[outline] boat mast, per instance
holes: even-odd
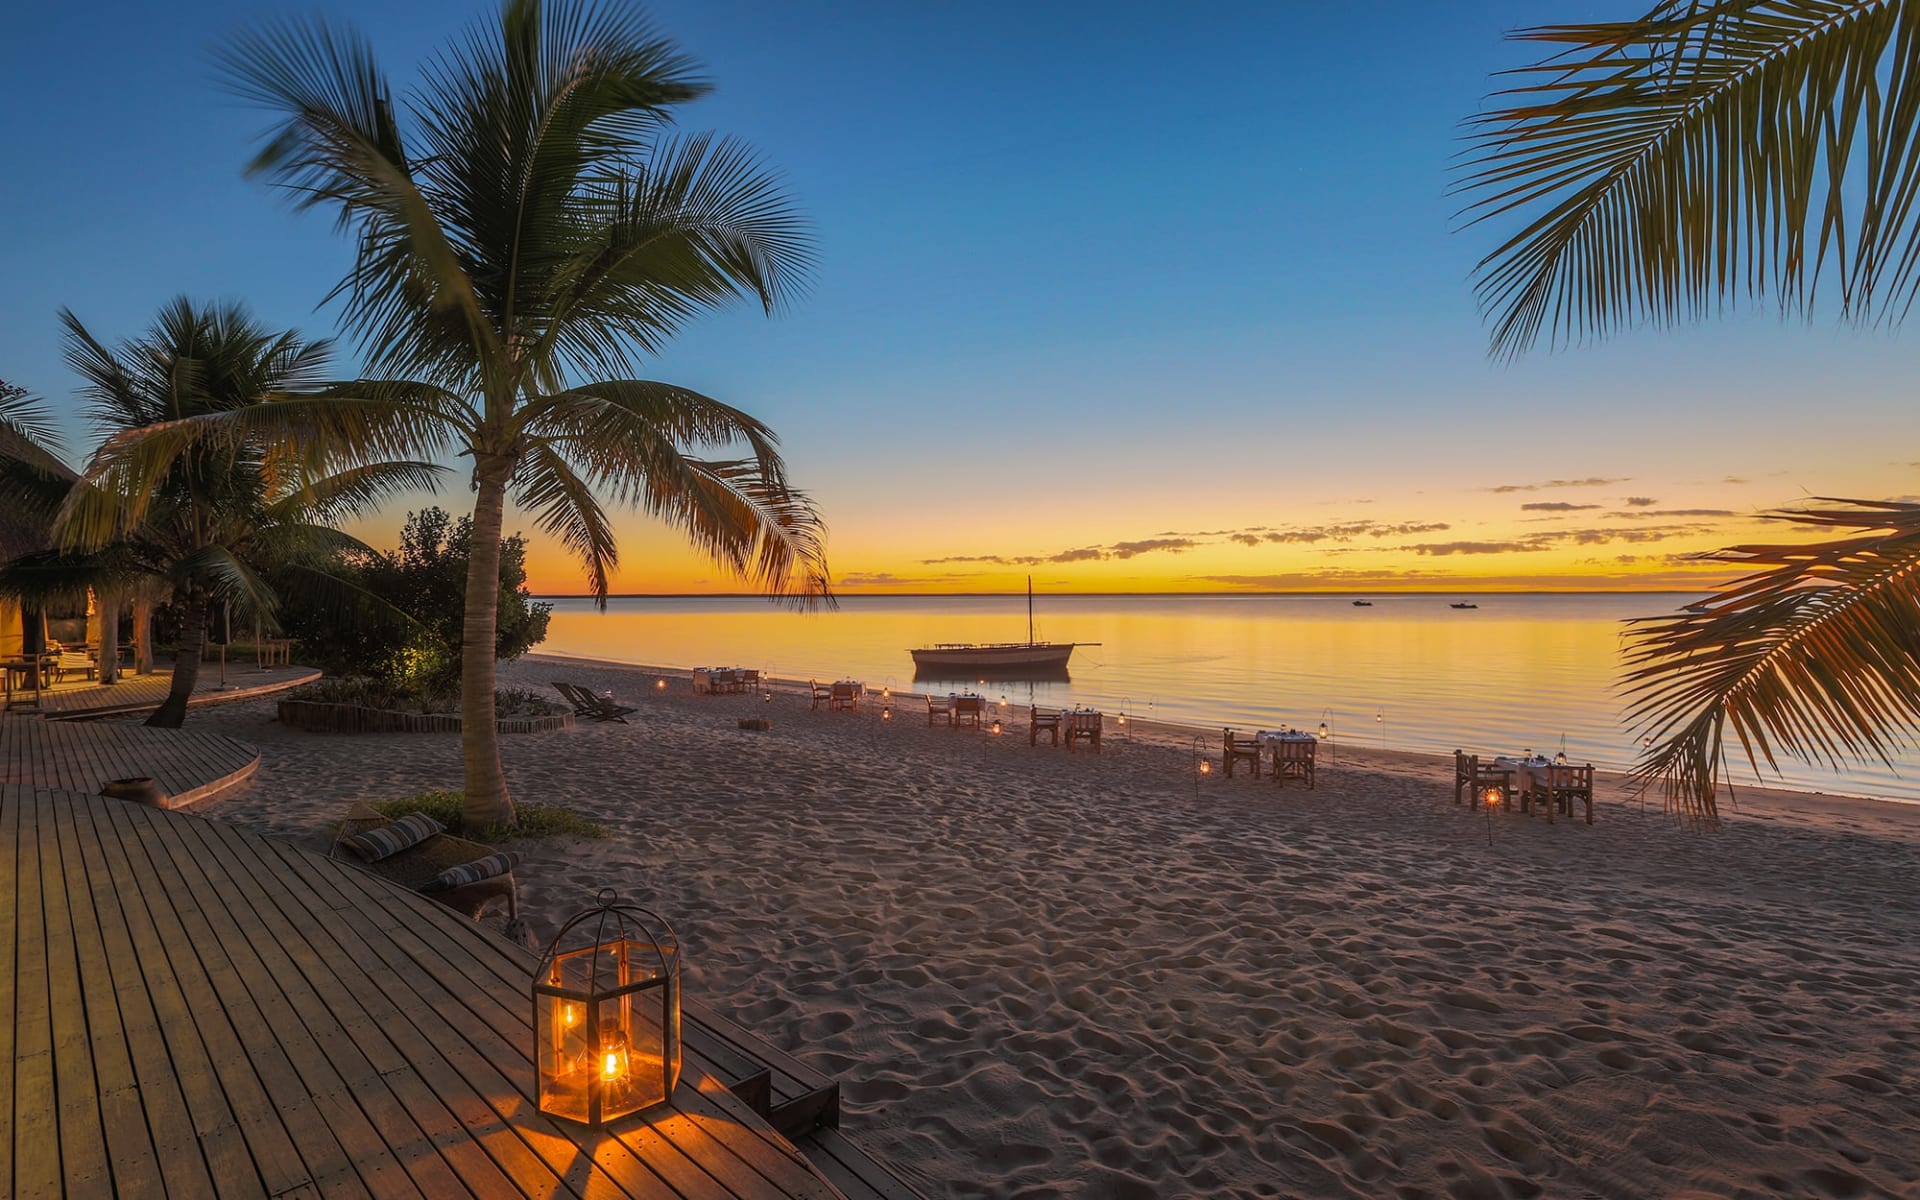
[[[1034,644],[1033,601],[1032,578],[1029,574],[1027,591],[1029,624],[1029,648]]]

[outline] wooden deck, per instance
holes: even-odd
[[[117,683],[105,686],[95,681],[68,681],[42,690],[39,710],[28,708],[12,709],[17,716],[37,711],[50,719],[70,719],[138,713],[155,709],[164,701],[172,685],[170,669],[143,675],[123,674]],[[221,686],[218,667],[202,667],[188,705],[197,707],[243,700],[296,687],[321,677],[316,668],[297,666],[259,668],[249,665],[228,667],[226,687]]]
[[[0,1183],[5,1196],[572,1197],[703,1198],[843,1195],[727,1089],[692,1064],[674,1100],[603,1133],[544,1117],[535,1107],[527,957],[440,906],[343,865],[212,820],[79,795],[0,786],[0,1027]]]
[[[52,721],[10,714],[0,718],[0,784],[95,794],[109,780],[142,776],[151,777],[170,795],[168,807],[181,808],[204,802],[251,777],[261,760],[256,748],[230,737],[190,729],[162,730],[122,721]]]

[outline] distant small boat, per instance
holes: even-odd
[[[1358,607],[1369,607],[1373,606],[1371,601],[1357,599],[1352,601],[1352,605]]]
[[[1031,672],[1037,677],[1063,675],[1072,652],[1079,645],[1099,645],[1095,643],[1046,643],[1033,641],[1033,603],[1032,582],[1029,576],[1028,586],[1029,639],[1027,643],[976,644],[950,643],[910,650],[918,677],[935,676],[937,672],[958,670],[969,676],[1021,677],[1022,673]]]
[[[1463,602],[1455,602],[1450,604],[1450,608],[1457,609],[1478,609],[1477,603]]]

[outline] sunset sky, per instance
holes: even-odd
[[[1500,34],[1527,21],[1635,16],[1643,5],[1528,1],[1350,5],[900,4],[667,0],[649,6],[659,25],[706,65],[719,91],[681,114],[684,127],[740,134],[783,170],[817,230],[820,266],[812,292],[778,320],[738,311],[701,322],[649,371],[748,409],[780,431],[793,475],[826,512],[835,577],[844,590],[1008,590],[1150,590],[1663,587],[1725,575],[1674,559],[1733,541],[1774,536],[1752,514],[1814,495],[1911,498],[1920,488],[1912,411],[1913,335],[1783,321],[1759,305],[1680,331],[1643,330],[1505,366],[1489,362],[1468,276],[1495,231],[1456,228],[1448,162],[1494,71],[1524,59]],[[136,335],[170,295],[246,299],[266,321],[327,335],[335,312],[315,305],[348,266],[352,246],[320,215],[297,216],[239,173],[262,118],[224,98],[212,81],[210,50],[270,3],[188,0],[170,5],[29,6],[12,14],[0,72],[14,118],[0,134],[6,287],[0,291],[0,376],[64,403],[76,382],[59,359],[56,312],[64,304],[108,338]],[[396,80],[482,11],[474,0],[337,1],[322,8],[367,30]],[[627,518],[617,592],[729,591],[739,586],[637,516]],[[581,576],[553,546],[535,544],[535,589],[577,592]],[[362,534],[390,544],[405,505]],[[440,501],[462,511],[469,493],[457,482]]]

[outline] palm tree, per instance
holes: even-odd
[[[729,570],[802,607],[828,598],[821,523],[807,496],[789,486],[773,432],[746,413],[681,387],[634,378],[636,365],[697,314],[749,297],[771,315],[800,287],[811,260],[805,227],[772,175],[733,140],[667,134],[667,110],[705,93],[689,61],[624,5],[506,0],[496,17],[450,45],[399,103],[362,36],[320,24],[274,25],[232,43],[222,63],[238,93],[276,113],[277,124],[250,169],[286,190],[298,208],[330,208],[358,240],[357,265],[333,292],[375,378],[316,403],[291,402],[266,409],[278,437],[349,449],[367,462],[384,453],[457,453],[470,459],[474,522],[462,655],[466,820],[476,826],[512,824],[515,816],[501,767],[493,697],[498,553],[505,504],[510,498],[580,559],[593,594],[604,603],[618,545],[602,496],[669,522]]]
[[[0,589],[27,597],[77,594],[89,587],[118,594],[150,580],[166,584],[179,606],[181,629],[168,696],[147,724],[175,729],[182,724],[201,661],[209,604],[221,599],[270,621],[277,597],[262,573],[269,568],[297,575],[305,586],[329,586],[326,566],[340,550],[367,547],[320,522],[358,513],[398,488],[432,486],[438,468],[415,462],[361,465],[317,477],[284,451],[255,441],[201,442],[172,458],[164,472],[146,472],[137,448],[181,422],[221,420],[317,382],[326,370],[329,345],[266,330],[236,305],[199,307],[183,297],[165,305],[146,335],[113,350],[94,338],[71,312],[64,312],[67,362],[85,381],[82,391],[103,440],[79,478],[61,478],[44,463],[15,454],[0,477],[16,495],[33,495],[36,510],[52,509],[55,549],[17,559],[0,572]]]
[[[1523,224],[1479,263],[1477,287],[1497,357],[1604,335],[1637,323],[1675,324],[1765,294],[1791,312],[1808,312],[1826,295],[1849,322],[1896,324],[1908,314],[1920,278],[1920,0],[1663,0],[1638,21],[1526,28],[1516,38],[1556,48],[1471,122],[1465,186],[1470,223],[1521,213]],[[1643,724],[1648,750],[1635,770],[1643,784],[1662,783],[1670,805],[1696,824],[1714,824],[1725,770],[1724,728],[1730,723],[1750,763],[1775,765],[1775,750],[1834,766],[1911,744],[1920,716],[1920,516],[1912,505],[1838,500],[1840,507],[1771,513],[1778,520],[1851,533],[1820,544],[1735,547],[1710,557],[1755,568],[1699,605],[1639,624],[1628,653],[1632,719]]]

